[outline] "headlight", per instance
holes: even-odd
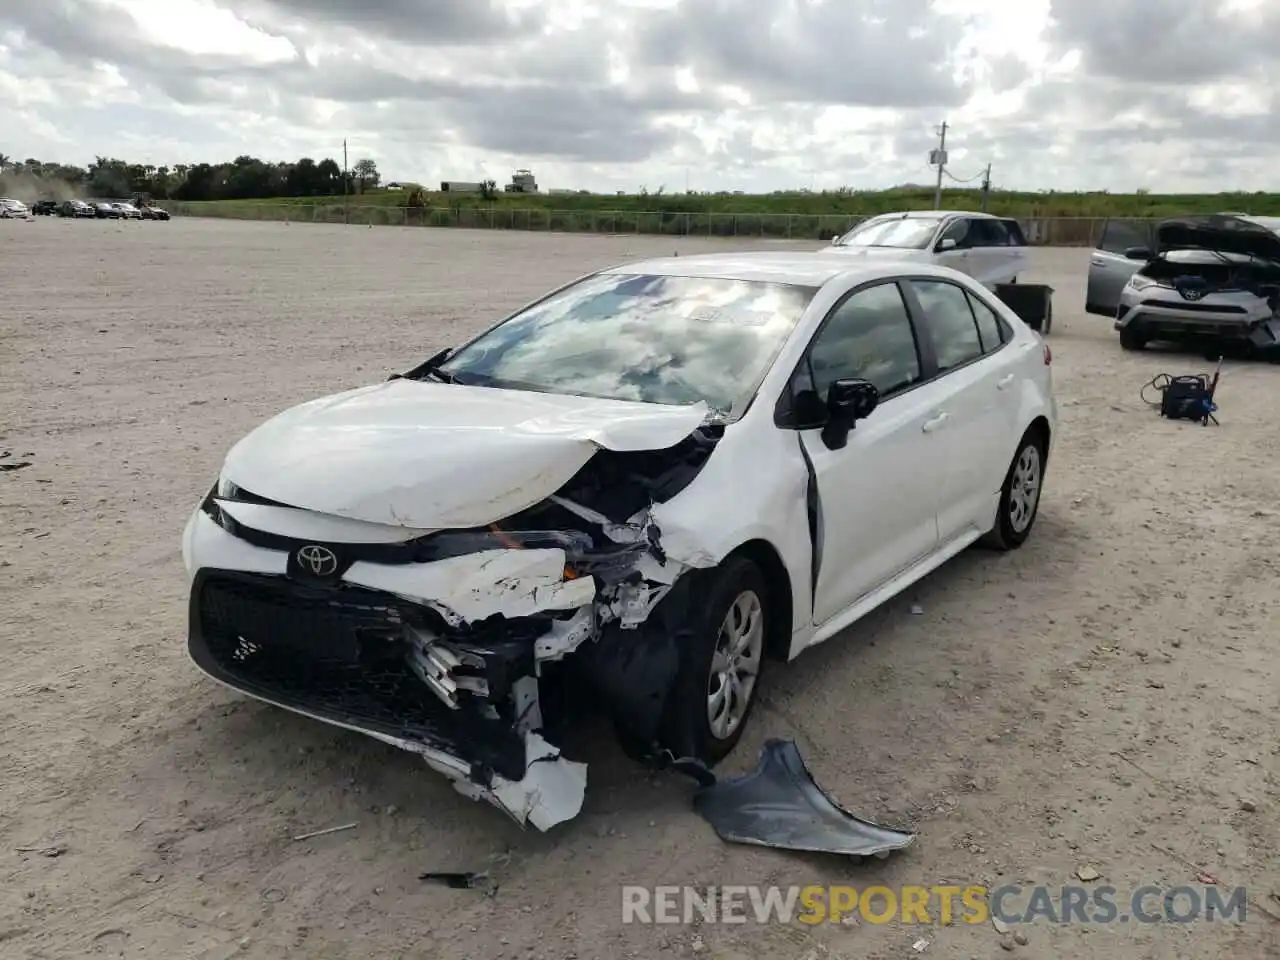
[[[222,510],[215,498],[234,499],[238,489],[228,481],[220,477],[201,503],[201,510],[226,531],[234,534],[236,530],[236,522],[229,514]]]
[[[1139,291],[1147,288],[1156,285],[1156,281],[1148,277],[1137,275],[1136,274],[1130,278],[1128,285],[1134,290]]]

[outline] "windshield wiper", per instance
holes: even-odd
[[[440,382],[451,383],[459,382],[455,376],[440,370],[439,367],[446,361],[453,351],[453,348],[447,348],[429,358],[407,372],[392,374],[387,380],[401,379],[420,380],[430,377]]]

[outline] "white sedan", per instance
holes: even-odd
[[[9,198],[0,198],[0,218],[28,218],[30,215],[30,211],[27,205],[20,201]]]
[[[993,291],[998,285],[1016,282],[1018,276],[1028,269],[1030,261],[1029,246],[1016,219],[998,217],[986,213],[959,211],[909,211],[879,215],[863,221],[845,234],[833,238],[830,251],[856,256],[930,263],[953,268],[972,276]]]
[[[1048,346],[982,285],[950,268],[819,253],[728,253],[637,262],[594,273],[549,293],[470,341],[389,380],[302,404],[269,419],[237,444],[185,529],[182,548],[190,584],[188,649],[196,664],[214,678],[246,694],[418,753],[462,790],[544,830],[579,813],[587,768],[563,754],[564,730],[585,704],[610,716],[627,751],[643,757],[664,751],[714,764],[740,739],[768,660],[785,661],[837,633],[982,537],[1002,550],[1020,546],[1031,532],[1057,424]]]

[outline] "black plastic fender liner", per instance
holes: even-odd
[[[887,828],[858,817],[836,804],[814,781],[793,741],[772,739],[763,745],[757,767],[751,773],[706,785],[705,777],[698,777],[703,786],[694,797],[694,809],[711,824],[722,840],[777,848],[855,856],[884,856],[912,845],[916,834]]]
[[[715,570],[691,570],[679,578],[643,623],[634,629],[625,630],[615,623],[608,625],[595,643],[586,643],[574,653],[575,664],[604,709],[629,737],[647,746],[657,741],[669,698],[679,669],[681,645],[694,642],[693,632],[697,623],[696,604],[705,593],[706,580]]]

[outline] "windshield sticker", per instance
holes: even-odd
[[[689,315],[689,319],[703,322],[755,326],[765,326],[773,316],[769,312],[757,310],[731,310],[709,305],[694,307]]]

